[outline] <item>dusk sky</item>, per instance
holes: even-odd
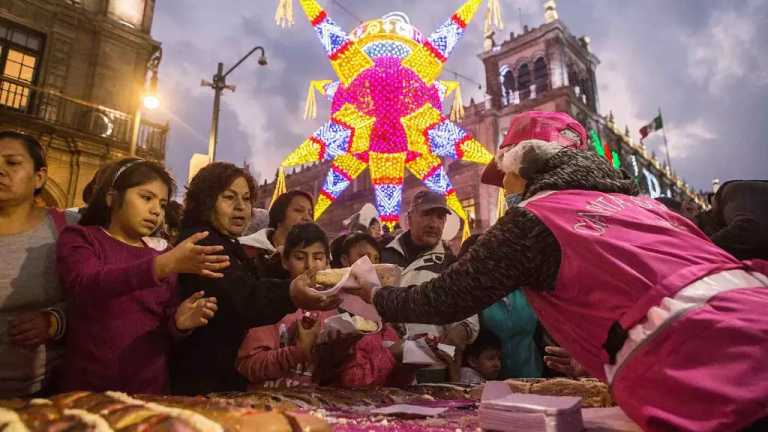
[[[638,2],[571,0],[557,2],[560,19],[576,36],[589,35],[592,49],[601,62],[597,69],[600,111],[603,115],[612,110],[618,126],[628,125],[635,140],[639,139],[638,130],[662,109],[674,169],[696,189],[710,189],[712,179],[765,178],[768,173],[768,55],[768,1],[660,0]],[[261,179],[272,178],[281,159],[326,121],[328,104],[322,96],[318,98],[318,119],[302,119],[308,82],[313,79],[336,79],[320,44],[295,0],[295,26],[284,31],[272,23],[277,0],[158,0],[152,35],[163,44],[164,57],[160,70],[160,93],[164,109],[152,117],[172,122],[166,161],[180,183],[186,183],[189,159],[194,152],[206,153],[214,91],[200,85],[200,79],[210,79],[219,60],[228,68],[255,45],[264,45],[270,65],[259,67],[255,55],[229,76],[228,82],[237,86],[236,93],[224,93],[217,158],[241,165],[246,160]],[[414,25],[428,35],[460,5],[463,0],[319,0],[331,17],[349,32],[361,19],[368,20],[392,11],[406,12]],[[484,84],[484,70],[476,55],[482,50],[482,11],[480,11],[445,67]],[[534,27],[543,24],[543,9],[541,0],[502,1],[504,34],[521,31],[522,23]],[[485,90],[467,79],[461,82],[465,100],[482,100]],[[655,134],[645,142],[663,159],[661,134]],[[454,79],[452,72],[444,71],[442,78]]]

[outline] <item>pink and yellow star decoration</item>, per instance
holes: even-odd
[[[369,167],[377,209],[383,223],[392,226],[399,221],[403,184],[406,169],[424,183],[426,187],[444,195],[450,208],[465,221],[464,236],[468,234],[466,216],[440,157],[485,164],[494,157],[486,148],[455,122],[463,113],[458,82],[438,80],[444,65],[475,14],[482,0],[468,0],[431,35],[427,36],[411,25],[403,13],[394,13],[363,23],[347,35],[314,0],[300,0],[300,4],[323,46],[338,80],[311,81],[305,116],[316,116],[315,91],[324,95],[331,100],[330,119],[283,160],[278,186],[284,188],[283,168],[328,160],[331,164],[317,200],[314,217],[319,217],[365,169]],[[443,114],[443,101],[452,93],[456,94],[450,120]]]

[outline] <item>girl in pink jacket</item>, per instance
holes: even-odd
[[[336,385],[349,388],[385,385],[397,362],[387,346],[395,346],[399,339],[395,331],[386,324],[381,332],[360,336],[343,336],[332,333],[320,335],[325,320],[338,312],[310,313],[301,309],[286,316],[278,324],[251,328],[240,347],[236,364],[237,371],[251,382],[253,387],[289,387],[307,385],[314,383]],[[281,262],[293,279],[309,270],[319,271],[328,267],[329,243],[326,235],[321,228],[312,223],[295,225],[287,236]]]

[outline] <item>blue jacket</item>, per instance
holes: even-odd
[[[543,371],[543,363],[541,355],[535,341],[535,337],[538,321],[522,290],[516,290],[481,312],[481,326],[494,333],[502,341],[502,368],[499,379],[516,378],[535,378],[542,377]]]

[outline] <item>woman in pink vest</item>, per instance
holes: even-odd
[[[360,296],[374,304],[385,321],[439,324],[457,321],[479,312],[521,286],[547,331],[593,375],[609,383],[616,401],[645,431],[727,431],[768,427],[768,262],[742,262],[715,246],[694,224],[647,197],[639,196],[635,182],[592,152],[585,151],[587,139],[584,127],[564,113],[528,112],[515,116],[496,158],[483,173],[483,182],[503,187],[513,203],[518,196],[524,201],[510,209],[461,259],[440,276],[418,286],[404,288],[360,289]]]

